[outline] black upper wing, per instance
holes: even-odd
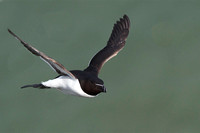
[[[104,64],[105,63],[110,59],[118,54],[118,53],[124,46],[126,42],[127,37],[128,37],[130,25],[130,21],[127,15],[124,15],[122,19],[121,17],[120,20],[115,23],[110,37],[108,41],[106,46],[95,55],[90,62],[88,67],[84,70],[87,71],[91,71],[97,74],[101,71],[100,70]]]
[[[16,35],[9,29],[8,30],[11,35],[12,35],[24,45],[29,51],[35,55],[40,57],[43,60],[54,70],[59,74],[62,75],[67,75],[72,78],[75,78],[75,76],[64,67],[64,66],[53,59],[49,57],[35,48],[30,45],[21,39]]]

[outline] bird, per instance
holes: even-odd
[[[9,29],[8,28],[8,32],[23,44],[23,46],[33,54],[40,57],[43,61],[47,63],[58,75],[57,77],[43,82],[41,82],[38,84],[25,85],[20,88],[34,87],[32,88],[47,89],[54,88],[64,93],[64,94],[91,98],[91,97],[95,97],[101,93],[105,92],[107,91],[105,86],[104,85],[104,81],[98,77],[98,75],[101,69],[106,62],[118,54],[118,52],[124,48],[129,32],[130,26],[130,22],[129,18],[125,13],[114,25],[112,31],[106,46],[94,55],[92,59],[90,61],[88,67],[83,70],[72,70],[70,71],[65,68],[62,64],[38,50],[29,44],[27,43],[19,37],[13,32]]]

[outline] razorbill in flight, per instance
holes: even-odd
[[[86,69],[82,70],[73,70],[69,71],[61,64],[55,60],[49,57],[35,48],[30,45],[21,39],[9,29],[8,28],[8,32],[12,35],[18,40],[33,54],[40,57],[43,61],[44,61],[55,71],[60,75],[55,78],[38,84],[35,84],[27,85],[20,87],[22,88],[31,87],[43,89],[51,88],[55,88],[61,91],[66,94],[68,94],[85,97],[94,97],[98,95],[98,94],[102,92],[106,92],[106,88],[105,88],[103,80],[101,80],[98,76],[99,73],[102,67],[108,60],[117,55],[120,50],[122,50],[125,45],[127,37],[128,37],[130,26],[130,21],[127,15],[124,15],[120,20],[115,23],[110,37],[108,41],[106,46],[102,49],[93,57],[89,63],[89,65]]]

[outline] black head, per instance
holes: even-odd
[[[102,80],[99,79],[98,83],[97,81],[86,79],[88,80],[79,80],[81,87],[85,93],[89,94],[90,95],[96,96],[98,94],[102,92],[106,92],[106,89],[104,85]]]
[[[100,79],[98,77],[95,73],[84,71],[76,70],[70,71],[72,73],[78,78],[82,89],[83,89],[84,92],[90,95],[95,96],[100,93],[102,92],[106,92],[106,89],[104,85],[104,82]]]

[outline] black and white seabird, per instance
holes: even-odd
[[[117,55],[120,50],[125,46],[126,40],[128,36],[129,32],[130,25],[130,21],[127,15],[124,15],[120,20],[115,23],[110,37],[108,41],[106,46],[97,53],[91,60],[88,67],[82,71],[83,70],[75,70],[69,71],[61,64],[55,60],[49,57],[35,48],[30,45],[21,39],[9,29],[8,28],[8,32],[12,35],[18,40],[33,54],[40,57],[43,61],[44,61],[55,71],[60,75],[55,78],[38,84],[27,85],[20,87],[22,88],[31,87],[43,89],[50,88],[55,88],[61,91],[66,94],[68,94],[85,97],[94,97],[98,95],[98,94],[102,92],[106,92],[106,88],[105,88],[103,80],[101,80],[98,76],[99,73],[102,67],[108,60]]]

